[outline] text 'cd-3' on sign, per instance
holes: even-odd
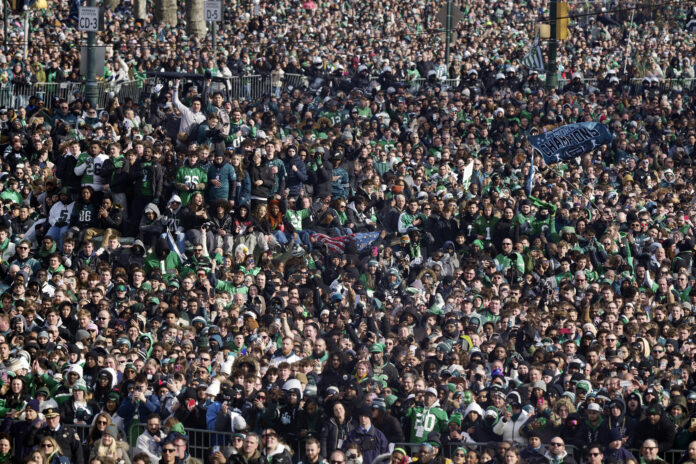
[[[99,28],[99,7],[80,7],[79,10],[78,29],[81,31],[93,32],[97,32]]]

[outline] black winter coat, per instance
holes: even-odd
[[[274,175],[271,169],[268,165],[262,164],[258,166],[252,164],[249,168],[248,172],[251,180],[251,196],[268,199],[270,196],[270,191],[274,184]],[[257,185],[258,179],[264,182],[260,185]]]
[[[153,200],[159,200],[163,192],[163,184],[164,172],[162,166],[156,162],[153,161],[151,166],[148,168],[143,167],[141,158],[134,163],[129,172],[129,176],[132,183],[134,193],[140,193],[143,178],[147,175],[150,180],[153,195],[152,196]],[[149,169],[149,173],[144,171]]]
[[[321,198],[331,194],[333,181],[332,178],[333,165],[328,161],[324,161],[315,171],[310,171],[308,175],[308,180],[314,187],[314,198]]]
[[[320,436],[321,449],[322,457],[330,456],[333,451],[342,447],[349,433],[360,426],[357,423],[354,419],[350,419],[345,423],[339,426],[333,417],[327,421],[322,429]]]
[[[672,448],[676,432],[674,424],[664,415],[660,419],[658,423],[654,425],[650,423],[649,419],[645,419],[641,421],[636,425],[633,440],[633,448],[640,448],[645,440],[649,438],[655,439],[658,443],[660,454]]]
[[[77,158],[71,155],[66,155],[57,162],[56,175],[62,181],[62,185],[69,188],[73,192],[79,191],[80,186],[80,176],[76,175],[74,171],[77,162]]]

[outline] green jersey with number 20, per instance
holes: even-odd
[[[434,405],[429,408],[422,406],[415,406],[409,409],[406,415],[410,420],[411,425],[410,442],[415,443],[422,443],[426,441],[429,433],[435,431],[441,434],[448,429],[448,414],[438,406]]]

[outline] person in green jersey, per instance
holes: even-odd
[[[106,180],[101,176],[103,164],[109,157],[102,152],[101,144],[96,140],[90,143],[88,152],[80,154],[78,158],[73,172],[80,177],[80,182],[82,187],[91,186],[96,193],[101,191]]]
[[[188,157],[184,164],[177,173],[175,181],[175,186],[184,206],[187,205],[190,198],[196,192],[203,192],[207,183],[207,171],[198,166],[199,158],[199,151],[193,151]]]
[[[163,193],[163,185],[164,171],[160,164],[153,162],[151,150],[143,150],[141,156],[137,157],[138,150],[131,150],[128,154],[127,159],[131,166],[129,174],[135,194],[133,198],[130,210],[130,217],[133,224],[139,223],[146,205],[152,202],[158,203]]]
[[[426,441],[429,433],[434,431],[440,433],[442,433],[448,430],[448,414],[441,408],[437,398],[437,392],[434,388],[430,387],[425,390],[423,402],[418,402],[407,411],[406,416],[409,422],[410,428],[410,436],[409,441],[413,443],[422,443]]]

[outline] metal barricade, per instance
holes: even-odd
[[[667,464],[676,464],[680,461],[682,457],[686,452],[685,450],[669,450],[665,452],[665,460]],[[635,456],[638,457],[638,455]]]
[[[485,451],[489,451],[492,455],[496,455],[496,448],[502,442],[451,442],[444,445],[440,449],[440,454],[448,458],[452,457],[456,448],[463,447],[468,451],[473,450],[480,454]],[[568,454],[572,456],[578,464],[584,464],[586,461],[580,448],[567,444],[565,448]],[[406,443],[395,443],[393,447],[401,447],[412,455],[417,455],[421,444],[408,442]],[[549,444],[542,444],[543,447]]]
[[[288,91],[298,88],[308,88],[313,84],[307,76],[300,74],[284,74],[281,87],[273,86],[273,79],[269,76],[260,75],[234,76],[217,83],[220,88],[224,87],[227,98],[255,101],[271,95],[278,95],[281,90]],[[37,83],[29,85],[17,85],[9,83],[0,86],[0,106],[10,108],[27,105],[31,96],[40,96],[48,107],[54,98],[64,99],[69,103],[82,96],[84,89],[84,82],[65,82],[63,83]],[[130,98],[137,103],[142,103],[152,92],[154,85],[165,82],[159,78],[148,77],[147,79],[131,80],[116,83],[110,82],[98,82],[98,108],[106,108],[110,93],[118,96],[121,101]],[[696,79],[692,78],[682,79],[660,79],[660,87],[661,91],[692,91],[696,86]],[[396,82],[410,93],[416,93],[427,85],[427,79],[421,78],[411,81]],[[460,78],[452,79],[439,80],[438,83],[450,88],[459,87]],[[595,86],[599,83],[595,77],[582,80],[586,86]],[[559,79],[559,89],[562,89],[571,81],[567,79]],[[640,85],[642,78],[634,78],[629,82],[634,85]],[[377,85],[377,77],[370,77],[372,86]]]
[[[136,453],[136,449],[137,439],[143,432],[147,430],[145,423],[140,423],[132,422],[127,433],[127,442],[130,448],[130,455],[131,461]]]
[[[98,99],[97,108],[106,108],[108,104],[109,96],[110,91],[111,93],[111,84],[108,82],[97,82],[98,92]]]
[[[188,446],[188,452],[191,456],[199,459],[204,463],[208,462],[208,457],[215,446],[218,446],[222,449],[231,445],[233,432],[220,432],[203,429],[185,428]],[[130,445],[130,454],[131,460],[135,454],[137,439],[146,429],[146,424],[142,423],[132,423],[127,434],[125,441]],[[300,440],[286,441],[280,440],[290,448],[294,464],[303,459],[304,441]]]
[[[233,432],[220,432],[203,429],[184,428],[187,435],[188,452],[191,456],[199,459],[203,462],[208,462],[207,458],[215,445],[221,448],[231,445]],[[129,429],[127,441],[130,447],[131,454],[131,458],[134,456],[137,439],[146,429],[146,424],[142,423],[132,423]]]
[[[12,84],[8,83],[0,85],[0,106],[7,108],[12,107]]]
[[[28,85],[7,83],[0,88],[0,102],[2,106],[14,108],[21,106],[26,106],[32,96],[40,97],[48,106],[54,98],[64,99],[70,103],[75,100],[81,91],[82,84],[75,82],[67,82],[63,83],[36,83]]]
[[[306,76],[299,74],[285,74],[283,81],[283,90],[289,91],[296,88],[300,88],[308,86],[309,82]]]
[[[117,93],[120,102],[122,102],[129,98],[136,103],[140,102],[141,95],[143,91],[144,80],[129,80],[131,81],[122,82],[119,89]]]
[[[66,429],[73,431],[79,438],[81,443],[85,444],[88,440],[91,425],[87,424],[65,424]]]
[[[682,458],[687,451],[679,449],[671,449],[659,454],[659,458],[660,457],[664,458],[664,464],[677,464]],[[637,448],[633,448],[628,450],[633,454],[636,459],[641,460],[640,449]]]
[[[186,431],[188,438],[188,451],[190,455],[199,459],[203,462],[207,462],[207,457],[210,453],[212,448],[216,446],[223,448],[230,445],[232,441],[232,437],[233,433],[229,432],[219,432],[202,429],[193,429],[187,428]]]
[[[401,82],[400,84],[412,92],[418,92],[422,87],[428,83],[428,80],[424,78],[419,78],[409,82]],[[454,88],[458,86],[460,82],[459,77],[454,79],[438,79],[436,84],[443,85],[449,88]]]

